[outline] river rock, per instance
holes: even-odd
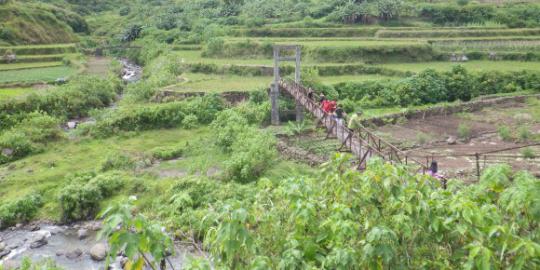
[[[75,121],[71,121],[67,122],[67,127],[70,129],[75,129],[77,126],[77,122]]]
[[[5,250],[6,250],[7,247],[5,243],[1,242],[0,243],[0,252],[1,252]]]
[[[3,150],[2,148],[1,154],[7,157],[9,157],[13,155],[14,150],[9,148],[4,148]]]
[[[51,233],[47,231],[38,231],[33,233],[30,246],[31,248],[35,249],[47,244],[48,243],[47,238],[51,237]]]
[[[79,229],[77,233],[79,239],[81,240],[87,238],[89,236],[89,232],[88,230],[83,228],[84,229]]]
[[[13,243],[8,246],[7,248],[11,250],[13,250],[18,248],[23,244],[19,242],[15,243]]]
[[[81,256],[83,252],[78,248],[72,251],[68,252],[65,254],[68,259],[75,259]]]
[[[41,229],[39,225],[35,224],[34,225],[30,225],[29,228],[29,230],[33,232],[36,231],[37,231]]]
[[[100,261],[104,260],[107,254],[107,246],[103,243],[97,243],[99,244],[95,244],[90,250],[90,255],[92,259],[96,261]]]
[[[8,249],[5,250],[1,251],[0,252],[0,259],[1,259],[7,255],[12,251]]]

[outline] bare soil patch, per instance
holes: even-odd
[[[459,113],[442,116],[435,116],[418,119],[404,120],[399,123],[374,128],[374,132],[408,153],[408,155],[424,162],[429,163],[432,158],[438,162],[440,172],[444,175],[450,177],[458,176],[466,180],[475,180],[477,172],[477,163],[481,170],[490,165],[506,163],[518,170],[527,170],[535,174],[540,174],[540,160],[535,157],[540,154],[540,146],[525,146],[540,142],[540,101],[536,98],[529,98],[523,102],[511,101],[485,108],[478,111],[467,113]],[[500,133],[504,127],[510,132],[511,138],[502,139]],[[532,156],[524,154],[525,150],[529,152]],[[517,149],[503,150],[516,147]],[[478,161],[476,156],[477,152],[479,156]]]

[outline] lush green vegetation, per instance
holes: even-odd
[[[538,51],[540,31],[540,5],[534,2],[499,4],[463,1],[379,0],[353,1],[332,0],[160,1],[32,1],[0,0],[0,83],[21,84],[70,77],[67,83],[42,92],[29,88],[0,88],[0,228],[39,219],[66,222],[102,218],[105,224],[101,236],[111,244],[110,260],[122,249],[128,258],[128,267],[140,270],[144,262],[157,268],[171,248],[171,236],[198,244],[207,252],[208,258],[190,260],[184,269],[536,269],[540,264],[540,188],[538,180],[527,172],[514,172],[504,165],[486,169],[479,181],[465,186],[460,179],[449,179],[447,189],[435,178],[411,172],[409,168],[372,160],[365,171],[353,170],[349,156],[332,153],[341,143],[318,140],[327,134],[314,128],[311,120],[282,127],[266,127],[271,113],[266,90],[272,81],[274,44],[299,44],[302,50],[301,83],[339,102],[348,113],[362,109],[365,117],[450,104],[490,96],[538,93],[540,86],[540,55]],[[109,45],[103,52],[112,57],[126,57],[145,68],[141,80],[124,84],[119,78],[123,71],[119,61],[103,61],[111,65],[108,76],[101,65],[100,77],[82,75],[87,56],[81,55]],[[506,144],[526,143],[537,137],[531,119],[539,118],[538,105],[515,109],[523,115],[513,119],[520,127],[498,123],[495,132]],[[283,132],[301,148],[320,156],[333,156],[321,169],[288,160],[276,150],[283,142]],[[475,127],[463,121],[455,130],[461,139],[471,139]],[[295,110],[295,100],[282,96],[279,109],[286,112]],[[230,104],[223,98],[233,92],[243,92],[246,101]],[[516,153],[526,161],[535,159],[537,154],[530,146]],[[283,78],[293,77],[293,63],[285,63],[280,67]],[[415,140],[429,142],[429,134],[420,133]],[[78,121],[76,129],[69,129],[66,121]],[[46,269],[57,269],[51,262],[41,265]],[[28,261],[22,269],[37,269]]]
[[[20,96],[24,96],[37,90],[30,88],[3,88],[1,89],[0,90],[0,102],[7,99],[15,98]]]
[[[81,16],[71,11],[61,8],[43,3],[31,3],[24,1],[2,1],[0,4],[0,24],[2,28],[0,32],[0,44],[21,44],[66,43],[76,41],[77,38],[74,32],[88,32],[88,26]]]

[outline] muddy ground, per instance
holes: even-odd
[[[540,142],[540,101],[536,98],[530,98],[523,102],[511,101],[470,113],[460,113],[444,116],[435,116],[422,119],[413,119],[400,121],[396,124],[371,128],[375,133],[407,152],[409,156],[426,163],[429,156],[438,162],[440,172],[444,175],[449,177],[458,176],[469,181],[475,181],[477,170],[476,153],[479,153],[479,164],[481,170],[490,165],[504,163],[508,163],[517,170],[528,170],[535,174],[540,174],[540,160],[533,156],[540,154],[540,146],[533,146],[503,151],[504,149],[521,147]]]

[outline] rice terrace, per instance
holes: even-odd
[[[122,0],[0,0],[0,270],[193,269],[540,269],[540,0],[172,0],[130,1]]]

